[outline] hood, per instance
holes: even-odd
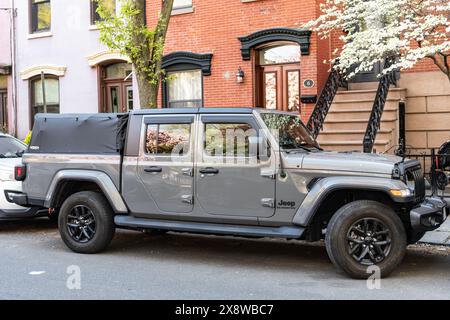
[[[0,158],[0,181],[15,181],[14,174],[14,170],[15,166],[20,165],[22,162],[22,158],[18,157],[19,158]]]
[[[301,153],[291,154],[286,157],[286,168],[300,168],[314,170],[339,171],[386,174],[390,174],[391,176],[394,164],[399,162],[403,159],[394,155],[369,153],[347,152],[332,152],[320,151],[322,152]]]

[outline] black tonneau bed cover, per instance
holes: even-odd
[[[40,114],[36,115],[30,144],[27,153],[48,153],[52,154],[59,153],[94,154],[120,154],[123,149],[124,142],[128,121],[128,114]]]

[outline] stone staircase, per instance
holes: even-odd
[[[342,91],[338,91],[334,99],[324,123],[323,129],[319,134],[318,141],[324,150],[345,151],[363,151],[363,140],[374,101],[376,93],[376,89],[372,88],[370,89]],[[377,135],[374,147],[374,151],[378,153],[388,152],[393,153],[398,142],[398,110],[399,102],[405,99],[406,93],[406,89],[396,88],[391,88],[385,105],[380,128]]]

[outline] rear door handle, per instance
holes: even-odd
[[[151,166],[153,167],[148,167],[144,168],[144,171],[148,173],[158,173],[162,172],[162,168],[161,167]]]
[[[203,174],[218,174],[219,172],[219,170],[215,168],[207,167],[209,168],[204,168],[199,170],[200,173]]]

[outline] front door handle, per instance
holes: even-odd
[[[151,166],[153,167],[148,167],[144,168],[144,171],[148,173],[158,173],[162,172],[162,168],[161,167]]]
[[[215,168],[209,167],[201,169],[198,171],[202,174],[212,174],[212,175],[220,173],[219,172],[219,170]]]

